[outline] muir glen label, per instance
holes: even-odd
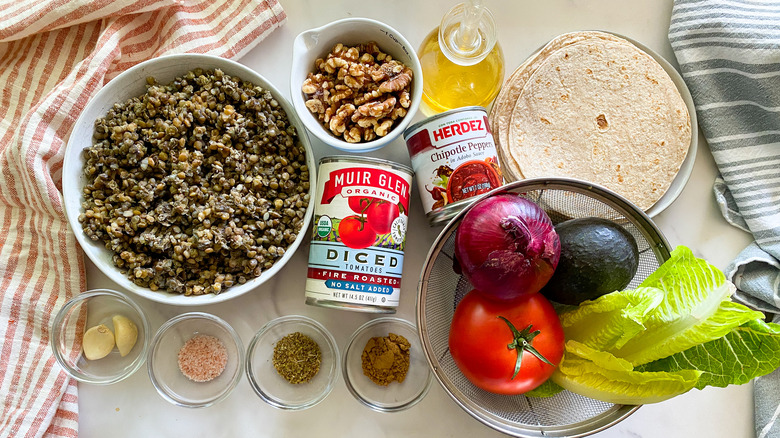
[[[487,112],[481,107],[464,107],[431,117],[408,128],[404,133],[425,213],[431,225],[441,224],[453,216],[473,198],[503,185],[503,180],[498,161],[495,143],[488,125]]]
[[[306,290],[306,304],[378,313],[394,313],[400,301],[400,291],[412,174],[411,169],[393,162],[365,157],[334,156],[321,159],[319,164]]]

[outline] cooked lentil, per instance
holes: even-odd
[[[305,152],[287,115],[269,91],[221,71],[196,69],[163,86],[149,77],[146,94],[113,106],[104,117],[95,121],[94,144],[84,150],[86,183],[83,190],[85,199],[79,220],[86,234],[112,251],[115,265],[139,286],[189,295],[217,294],[234,285],[244,283],[269,268],[282,256],[301,230],[306,209],[309,203],[309,174]]]

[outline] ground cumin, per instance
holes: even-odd
[[[409,369],[410,359],[410,343],[405,337],[392,333],[385,337],[372,337],[367,343],[362,354],[362,366],[364,374],[370,378],[373,382],[379,385],[386,386],[393,381],[403,382]]]

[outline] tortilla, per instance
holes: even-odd
[[[501,136],[508,138],[499,147],[510,168],[517,168],[523,177],[571,177],[604,186],[625,197],[643,210],[649,209],[668,189],[680,168],[690,146],[691,128],[688,110],[677,88],[661,65],[630,42],[609,34],[595,37],[591,31],[587,37],[575,38],[570,35],[536,57],[524,71],[527,78],[514,101],[512,111],[497,111],[495,119]],[[513,91],[509,90],[501,106],[512,104]],[[508,129],[503,130],[501,117],[509,117]]]
[[[499,145],[498,152],[499,157],[502,161],[505,179],[512,181],[523,179],[523,174],[513,159],[505,153],[505,149],[499,146],[509,144],[509,126],[513,109],[520,94],[528,79],[551,53],[586,39],[595,39],[618,40],[615,36],[606,33],[593,31],[585,31],[583,32],[575,32],[559,35],[533,54],[510,75],[494,101],[490,112],[488,121],[491,127],[496,144]]]

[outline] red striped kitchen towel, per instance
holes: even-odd
[[[49,329],[53,315],[66,301],[86,288],[83,257],[65,220],[61,190],[61,172],[66,141],[74,123],[89,99],[109,80],[136,63],[156,56],[176,52],[201,52],[236,59],[245,53],[287,19],[277,0],[0,0],[0,299],[0,437],[78,436],[77,385],[61,372],[49,348]]]

